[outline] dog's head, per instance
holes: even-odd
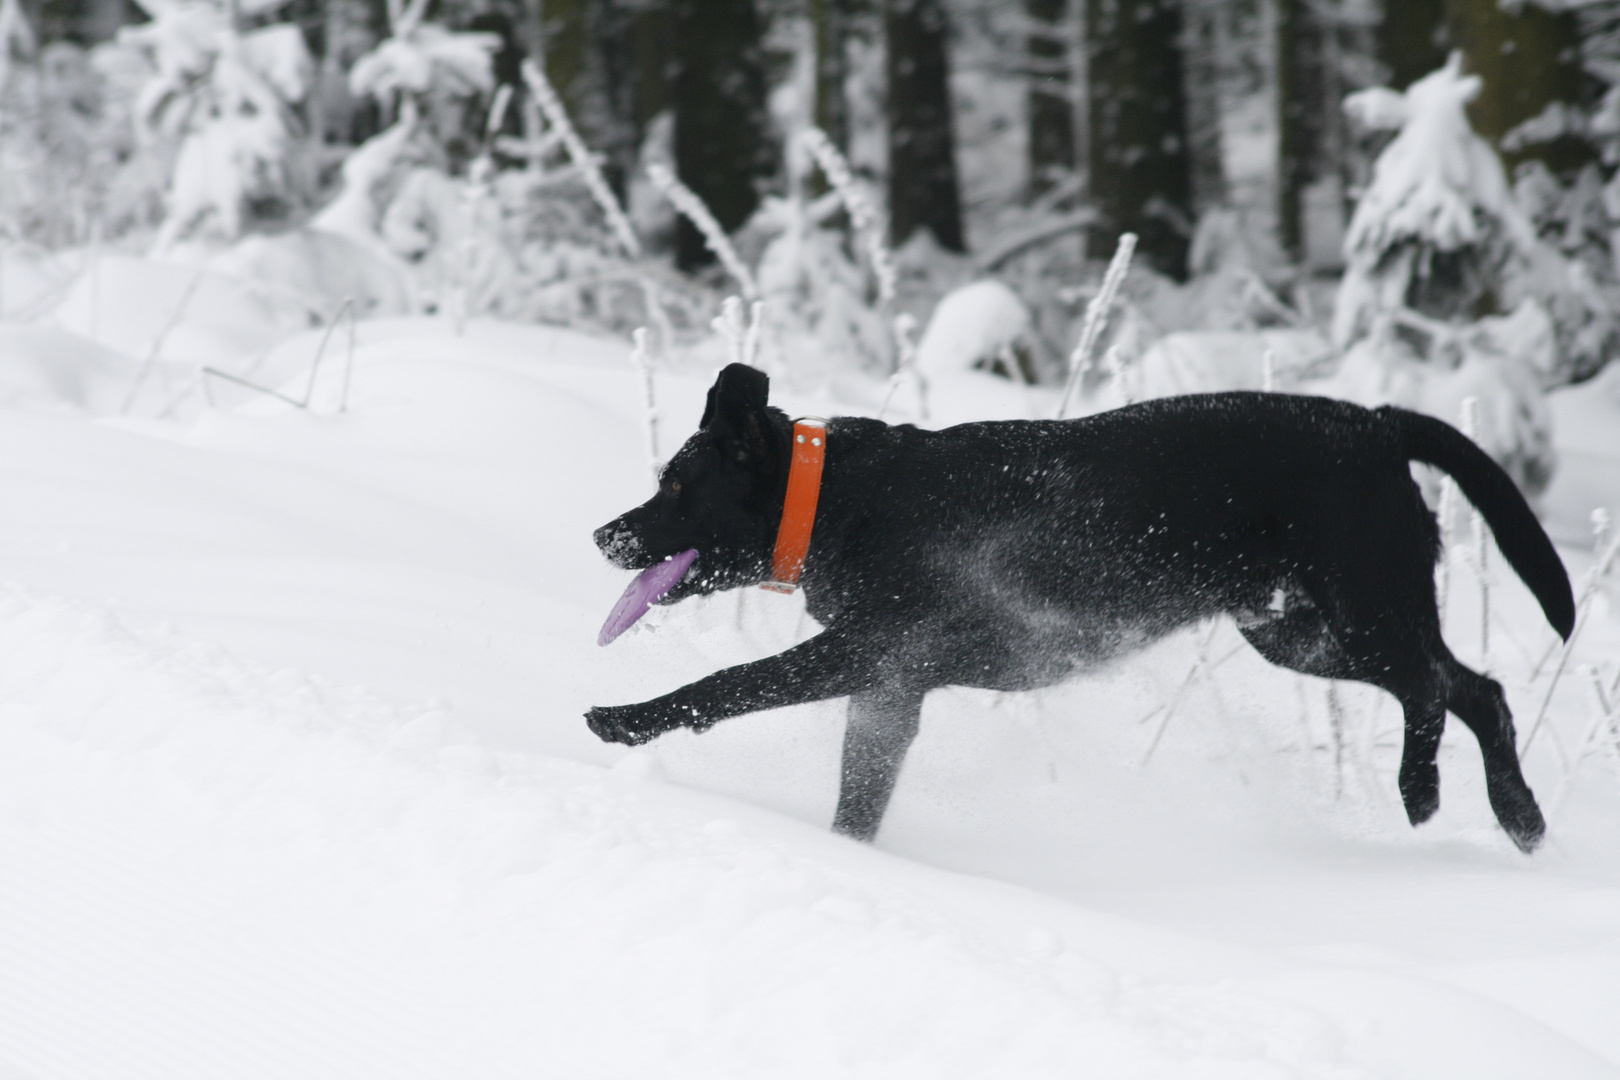
[[[626,569],[639,570],[694,547],[700,553],[692,569],[661,601],[665,602],[767,580],[785,491],[789,457],[790,425],[784,413],[767,406],[769,380],[759,369],[732,363],[720,373],[710,391],[701,424],[663,470],[658,491],[651,499],[596,530],[596,545],[612,563]]]

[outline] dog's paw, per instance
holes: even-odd
[[[680,725],[663,720],[639,704],[607,707],[592,707],[585,715],[589,729],[604,741],[636,746],[650,741],[659,735]]]
[[[1415,827],[1424,823],[1432,817],[1439,807],[1439,776],[1437,766],[1431,762],[1415,767],[1403,765],[1399,775],[1399,787],[1410,823]]]

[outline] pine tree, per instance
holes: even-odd
[[[953,114],[949,86],[947,17],[940,0],[888,0],[886,13],[889,144],[889,173],[888,184],[891,239],[899,247],[919,228],[928,228],[943,249],[958,252],[965,250],[957,172],[954,154]]]
[[[1112,253],[1119,234],[1128,230],[1139,234],[1139,252],[1156,270],[1184,280],[1192,226],[1192,182],[1184,103],[1180,5],[1174,0],[1086,0],[1089,96],[1090,100],[1089,147],[1091,191],[1106,225],[1092,234],[1092,254],[1103,258]]]

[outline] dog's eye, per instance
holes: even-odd
[[[671,480],[671,492],[678,495],[681,490],[682,486],[679,480]]]

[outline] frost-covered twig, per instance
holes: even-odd
[[[1602,744],[1614,764],[1620,770],[1620,715],[1615,710],[1614,689],[1604,687],[1599,669],[1593,665],[1585,665],[1595,708],[1593,719],[1577,751],[1556,792],[1547,804],[1547,815],[1550,819],[1560,810],[1575,781],[1575,774],[1582,762],[1591,754],[1594,744]]]
[[[916,332],[918,327],[916,319],[908,313],[901,312],[894,319],[895,338],[899,354],[895,373],[890,377],[885,396],[875,418],[882,420],[899,386],[909,376],[914,382],[918,396],[919,418],[926,422],[928,418],[928,382],[916,364],[917,357]]]
[[[1080,338],[1069,360],[1070,373],[1056,414],[1058,419],[1064,418],[1073,395],[1089,365],[1092,351],[1105,326],[1116,295],[1128,270],[1137,242],[1135,233],[1123,233],[1097,294],[1089,303]]]
[[[1262,352],[1262,391],[1266,393],[1274,393],[1275,381],[1276,357],[1275,350],[1268,348]]]
[[[758,288],[752,273],[739,257],[726,234],[701,198],[681,181],[663,163],[653,162],[647,166],[647,175],[653,184],[681,214],[688,218],[704,238],[706,244],[738,283],[745,298],[751,300],[758,298]]]
[[[657,326],[662,354],[667,358],[673,349],[675,337],[674,327],[665,308],[661,292],[655,280],[648,275],[642,274],[635,279],[641,291],[644,305],[649,318]]]
[[[574,127],[560,99],[540,68],[531,60],[525,60],[522,65],[523,77],[551,129],[561,137],[571,160],[579,169],[588,188],[602,210],[617,240],[628,256],[634,258],[642,255],[642,247],[629,221],[601,170],[599,159],[592,154]]]
[[[1472,507],[1470,515],[1470,526],[1474,543],[1473,566],[1480,589],[1480,667],[1482,673],[1488,673],[1490,658],[1490,588],[1487,558],[1489,547],[1483,516],[1477,507]],[[1479,439],[1478,397],[1468,396],[1462,400],[1462,428],[1464,434],[1477,443]]]
[[[1553,671],[1539,711],[1519,750],[1519,758],[1523,758],[1546,720],[1553,695],[1570,659],[1576,642],[1588,619],[1590,604],[1597,591],[1602,578],[1606,576],[1620,554],[1620,533],[1610,537],[1612,521],[1608,512],[1600,508],[1592,512],[1594,531],[1594,562],[1583,583],[1576,609],[1576,621],[1567,640],[1563,643],[1558,662]]]
[[[346,320],[348,324],[348,344],[342,393],[338,412],[346,412],[352,373],[356,326],[355,301],[352,297],[345,301],[326,328],[311,364],[304,392],[301,398],[294,398],[277,390],[254,382],[242,376],[210,367],[202,368],[204,396],[212,406],[213,402],[208,381],[209,377],[219,378],[284,402],[307,412],[312,402],[318,375],[325,353],[338,325]]]
[[[1110,346],[1105,354],[1104,365],[1116,390],[1122,406],[1132,404],[1133,398],[1126,383],[1126,365],[1123,352],[1117,344]]]
[[[203,272],[199,270],[194,274],[168,319],[153,340],[134,381],[120,409],[120,414],[128,414],[156,362],[162,347],[170,334],[178,325],[202,280]]]
[[[752,366],[761,367],[759,361],[763,339],[763,328],[766,306],[764,301],[757,300],[750,306],[748,325],[743,338],[743,362]]]
[[[1437,604],[1439,619],[1443,631],[1448,607],[1451,572],[1452,520],[1457,491],[1455,480],[1448,474],[1442,474],[1439,508],[1439,521],[1441,544],[1440,577],[1437,588]]]
[[[655,485],[659,483],[661,467],[658,445],[657,427],[658,423],[653,364],[648,345],[649,333],[647,327],[639,327],[632,334],[633,345],[630,360],[642,378],[644,395],[645,422],[649,460]]]
[[[1205,636],[1199,641],[1194,661],[1175,694],[1166,708],[1164,717],[1156,731],[1144,755],[1139,768],[1145,769],[1150,762],[1175,713],[1195,679],[1201,679],[1215,692],[1215,678],[1214,671],[1238,650],[1229,653],[1219,661],[1210,662],[1209,649],[1219,629],[1219,622],[1214,622]]]
[[[748,327],[744,318],[744,304],[741,298],[734,295],[723,300],[720,314],[711,320],[711,327],[726,343],[729,363],[746,363],[747,351]]]
[[[896,293],[898,274],[892,253],[887,244],[879,216],[857,184],[849,164],[832,140],[819,128],[810,127],[801,136],[803,143],[831,184],[849,214],[852,225],[864,240],[878,286],[878,301],[880,306],[892,303]]]

